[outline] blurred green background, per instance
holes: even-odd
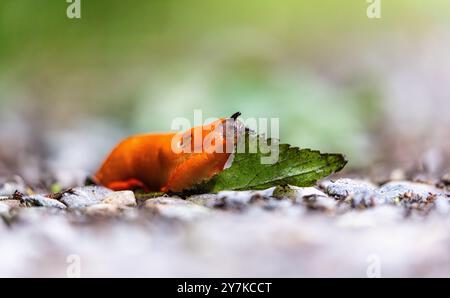
[[[386,154],[396,151],[388,143],[397,143],[396,134],[406,132],[396,126],[397,115],[390,112],[389,104],[405,95],[394,93],[391,83],[404,72],[414,75],[415,70],[410,63],[425,57],[435,57],[434,50],[447,48],[450,0],[382,0],[382,19],[370,19],[366,16],[367,2],[363,0],[319,0],[311,1],[289,0],[204,1],[162,0],[82,0],[82,19],[66,18],[66,0],[1,0],[0,5],[0,109],[3,115],[13,114],[24,115],[22,119],[26,125],[36,125],[38,134],[50,128],[69,129],[88,119],[101,119],[127,133],[170,130],[171,120],[176,117],[193,118],[193,109],[202,109],[205,117],[221,117],[240,111],[244,117],[280,117],[281,140],[300,146],[346,153],[350,159],[350,167],[358,168],[386,158]],[[431,92],[410,100],[415,103],[445,97],[448,93],[437,95]],[[428,66],[441,70],[439,62],[430,60],[421,71],[439,73]],[[411,105],[406,99],[394,108],[402,109]],[[447,86],[443,81],[441,86],[425,86],[425,91]],[[395,131],[394,135],[385,135],[385,131]],[[424,118],[420,127],[431,120]],[[431,51],[426,52],[426,45],[430,45]],[[439,79],[448,78],[446,72]]]

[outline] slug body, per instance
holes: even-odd
[[[129,137],[118,144],[112,151],[94,176],[94,181],[113,190],[123,190],[140,188],[149,191],[157,191],[166,192],[170,191],[179,192],[189,188],[209,178],[222,171],[231,153],[227,151],[227,142],[231,141],[227,136],[225,129],[226,118],[222,118],[208,125],[193,128],[183,133],[143,134]],[[195,137],[200,138],[201,142],[195,142]]]

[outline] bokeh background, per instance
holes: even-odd
[[[171,121],[176,117],[193,118],[193,109],[202,109],[205,117],[223,117],[240,110],[244,117],[280,117],[281,140],[298,146],[345,153],[350,161],[347,172],[374,175],[441,175],[449,169],[450,138],[450,0],[382,0],[382,19],[369,19],[366,14],[368,3],[364,0],[319,0],[311,1],[289,0],[204,1],[160,0],[82,0],[82,19],[66,18],[67,3],[63,0],[1,0],[0,5],[0,178],[7,180],[17,174],[30,184],[49,183],[56,180],[65,185],[80,183],[86,174],[92,171],[115,142],[132,133],[170,130]]]

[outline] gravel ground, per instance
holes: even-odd
[[[292,277],[312,276],[325,277],[391,277],[450,276],[450,193],[447,179],[443,178],[440,182],[431,184],[403,181],[394,181],[380,186],[367,181],[352,179],[325,180],[314,188],[273,188],[262,191],[225,192],[184,197],[147,197],[127,191],[115,192],[99,187],[80,187],[53,196],[27,195],[27,188],[15,181],[0,186],[0,276],[63,277],[123,276],[152,277]]]

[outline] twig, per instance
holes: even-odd
[[[54,199],[59,201],[63,196],[65,194],[73,194],[75,193],[72,187],[68,189],[64,190],[60,192],[55,193],[47,195],[45,196],[51,199]]]

